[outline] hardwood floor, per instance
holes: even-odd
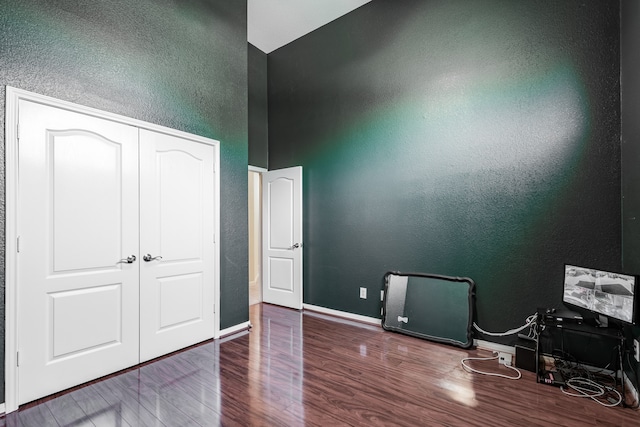
[[[598,426],[640,426],[640,412],[620,407],[606,408],[592,401],[563,395],[558,388],[536,383],[534,374],[524,370],[522,379],[516,381],[470,373],[462,369],[460,361],[465,356],[487,355],[476,350],[465,350],[384,331],[380,328],[307,312],[303,313],[265,304],[258,304],[250,307],[252,330],[226,339],[206,343],[79,388],[39,403],[27,405],[1,419],[0,426],[257,426]],[[480,369],[511,374],[495,361],[475,363]]]

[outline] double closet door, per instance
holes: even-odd
[[[216,249],[214,231],[214,189],[215,155],[214,146],[80,113],[23,100],[19,103],[18,237],[18,404],[24,403],[134,365],[213,337],[214,333],[214,257]]]

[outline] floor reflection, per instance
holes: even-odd
[[[13,426],[115,426],[185,426],[189,425],[216,426],[222,423],[222,399],[219,357],[221,341],[203,344],[65,393],[57,397],[26,405],[2,419],[0,425]]]
[[[260,304],[251,307],[252,330],[219,340],[208,342],[48,399],[26,405],[0,420],[0,426],[149,426],[213,426],[234,423],[245,425],[278,424],[294,425],[304,424],[303,393],[303,317],[301,312]]]
[[[251,330],[200,345],[82,387],[36,404],[27,405],[0,420],[0,426],[124,426],[290,426],[487,425],[502,426],[523,425],[523,413],[543,426],[549,412],[531,409],[532,400],[539,407],[555,405],[572,421],[588,410],[581,400],[550,394],[557,389],[535,383],[535,374],[525,372],[521,381],[506,381],[491,377],[480,377],[463,370],[459,362],[463,357],[478,355],[478,351],[458,348],[386,331],[379,327],[309,312],[301,312],[265,304],[250,306]],[[637,420],[622,409],[596,408],[591,404],[588,409],[594,415],[588,421],[595,421],[611,417],[611,425],[632,425]]]
[[[283,420],[289,425],[299,425],[304,419],[304,410],[298,410],[294,413],[287,412],[288,408],[302,406],[303,386],[303,318],[302,313],[294,310],[285,310],[265,304],[259,304],[250,307],[250,318],[253,326],[249,338],[248,388],[246,392],[250,408],[262,408],[248,418],[249,425],[259,425],[265,422],[265,410],[268,417],[273,416],[272,422],[280,424]]]

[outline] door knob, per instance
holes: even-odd
[[[132,264],[137,259],[135,255],[132,255],[124,259],[122,259],[117,263],[123,263]]]
[[[143,260],[146,262],[149,262],[158,259],[162,259],[162,256],[157,256],[153,257],[151,254],[147,254],[143,256]]]
[[[289,249],[294,250],[300,247],[302,245],[298,243],[296,243]]]

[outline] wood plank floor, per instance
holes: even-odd
[[[24,406],[0,420],[0,426],[169,426],[430,426],[640,426],[640,412],[620,407],[606,408],[592,401],[563,395],[558,388],[536,383],[534,374],[524,371],[522,379],[516,381],[470,373],[461,368],[460,358],[487,354],[473,350],[465,350],[384,331],[380,328],[311,313],[306,313],[258,303],[250,308],[252,330],[226,339],[206,343],[45,400]],[[499,367],[497,361],[475,363],[477,368],[510,374],[507,368]]]

